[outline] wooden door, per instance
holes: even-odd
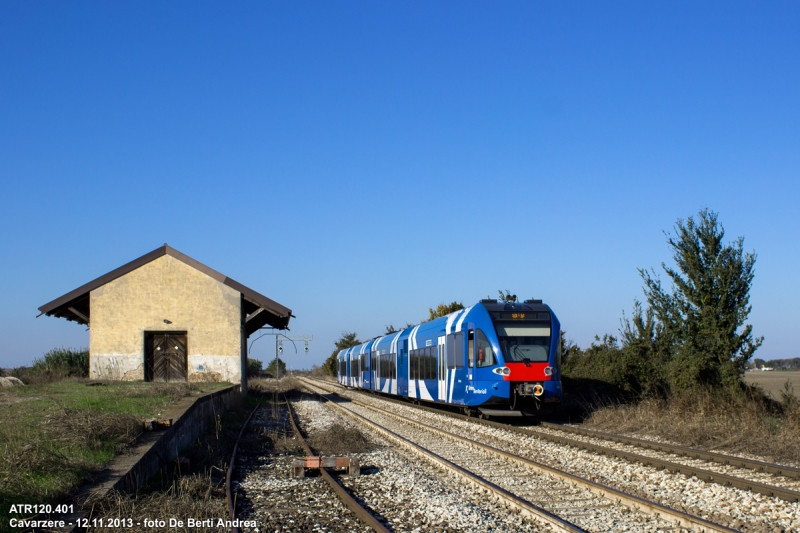
[[[149,332],[145,334],[146,354],[145,360],[146,380],[166,382],[173,381],[187,381],[187,351],[186,332]]]

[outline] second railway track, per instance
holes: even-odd
[[[558,424],[543,422],[537,427],[523,427],[475,418],[423,405],[415,405],[416,409],[431,412],[485,426],[499,428],[604,455],[612,456],[695,478],[702,481],[745,490],[791,502],[800,502],[800,468],[680,446]],[[381,396],[382,400],[405,406],[411,406],[407,401]]]
[[[668,469],[659,473],[658,466],[636,466],[637,460],[623,457],[619,450],[592,451],[582,442],[558,442],[562,437],[543,436],[529,429],[472,419],[430,408],[420,408],[401,401],[347,391],[346,395],[398,406],[390,408],[396,412],[414,411],[414,419],[428,422],[435,419],[450,420],[445,423],[455,432],[466,436],[482,434],[484,441],[502,443],[502,447],[567,470],[652,500],[661,502],[696,516],[700,516],[736,529],[755,532],[779,532],[800,530],[799,505],[791,502],[792,490],[787,491],[790,497],[784,500],[724,486],[705,483],[691,475],[677,475]],[[765,490],[781,491],[780,487],[767,486]],[[327,387],[340,387],[327,381]],[[766,475],[750,471],[751,475]],[[646,461],[658,459],[644,457]]]
[[[496,487],[532,506],[541,508],[547,513],[557,516],[574,527],[588,531],[735,531],[729,528],[590,481],[481,443],[400,415],[353,400],[338,406],[364,422],[376,426],[379,431],[390,432],[400,438],[421,446],[430,452]],[[497,492],[493,497],[513,506],[512,500]],[[319,391],[319,384],[305,383]],[[516,506],[523,511],[525,506]],[[487,490],[495,490],[487,485]]]

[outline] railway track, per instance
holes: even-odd
[[[261,409],[253,417],[250,427],[241,439],[260,442],[262,451],[255,451],[251,443],[240,450],[233,486],[235,490],[237,518],[257,521],[260,531],[302,532],[309,531],[344,532],[373,530],[360,520],[349,506],[343,503],[324,479],[309,472],[303,480],[291,475],[291,462],[310,453],[299,444],[300,437],[307,436],[311,451],[320,452],[332,445],[330,435],[347,434],[336,445],[356,452],[346,454],[360,461],[362,476],[332,476],[357,503],[389,530],[400,533],[475,531],[513,531],[535,533],[554,529],[540,527],[498,506],[486,506],[484,492],[450,482],[402,449],[377,434],[364,432],[347,417],[314,395],[295,394],[289,403]],[[353,447],[350,437],[357,434],[367,445]],[[292,426],[292,418],[300,436]],[[263,446],[269,440],[274,445]]]
[[[676,456],[669,461],[605,447],[595,447],[577,439],[567,440],[558,435],[543,438],[540,433],[554,433],[559,428],[531,429],[472,418],[430,407],[412,405],[408,402],[346,389],[337,384],[322,382],[328,386],[335,386],[350,396],[354,395],[397,406],[402,410],[414,410],[416,418],[427,420],[431,418],[449,419],[454,430],[466,435],[474,435],[476,431],[486,433],[486,439],[503,444],[508,449],[518,449],[518,453],[604,483],[629,492],[737,529],[756,532],[800,531],[800,503],[790,503],[794,498],[793,491],[770,485],[764,487],[762,493],[787,494],[786,500],[734,488],[729,484],[706,483],[690,476],[692,471],[702,471],[695,465],[678,465],[686,475],[673,475],[679,469],[673,466]],[[765,477],[774,476],[770,481],[776,482],[781,476],[748,470],[743,473],[739,470],[737,474]],[[718,464],[711,467],[721,469],[731,469],[740,467]],[[740,485],[754,485],[751,480],[744,479],[736,482]],[[717,472],[710,473],[719,481],[726,478]],[[787,483],[796,484],[794,479],[783,478]],[[734,466],[737,458],[730,458]],[[646,451],[653,454],[666,452]],[[696,459],[682,458],[688,462]],[[659,473],[658,467],[667,471]]]
[[[492,495],[492,499],[525,514],[555,530],[564,531],[602,531],[615,530],[638,531],[688,531],[729,532],[735,530],[558,469],[511,452],[491,446],[448,430],[421,421],[416,417],[412,418],[351,398],[344,400],[330,394],[332,385],[304,381],[305,385],[326,397],[336,408],[401,445],[413,450],[430,462],[472,484],[481,487]]]
[[[273,405],[272,408],[261,406],[255,408],[249,418],[251,429],[246,433],[246,422],[237,440],[227,474],[227,488],[229,513],[232,519],[253,520],[270,531],[305,531],[320,528],[330,531],[372,531],[388,533],[388,529],[361,505],[324,469],[320,469],[319,477],[296,480],[291,475],[291,464],[294,457],[313,455],[296,424],[290,403],[284,397],[285,403]],[[281,452],[268,454],[240,452],[237,458],[237,451],[244,436],[258,441],[267,438],[284,444]],[[231,533],[239,533],[239,528],[234,528]]]
[[[494,427],[603,455],[614,457],[698,479],[702,481],[745,490],[791,502],[800,502],[800,468],[685,447],[559,424],[541,422],[539,427],[522,427],[484,419],[475,418],[423,405],[413,405],[417,409],[463,420],[489,427]],[[412,405],[406,401],[380,396],[384,400],[406,406]]]
[[[800,480],[800,468],[774,463],[767,462],[682,446],[674,445],[622,435],[565,425],[546,422],[541,422],[540,426],[563,432],[635,446],[644,449],[649,449],[686,457],[747,469],[759,472],[763,472]]]
[[[363,523],[377,533],[389,533],[390,531],[386,526],[379,521],[332,477],[325,468],[320,468],[319,472],[337,496],[358,518]],[[296,437],[306,452],[307,456],[311,457],[315,455],[303,437],[295,421],[295,417],[288,398],[284,395],[288,411],[288,417]]]
[[[742,489],[791,502],[800,502],[800,468],[663,443],[570,426],[541,422],[541,429],[521,429],[527,433],[536,435],[541,438],[611,455],[695,477],[704,481]]]

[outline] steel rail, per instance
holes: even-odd
[[[780,475],[791,478],[800,479],[800,468],[750,459],[693,448],[656,442],[623,435],[547,422],[541,422],[540,426],[576,434],[635,446],[712,462],[768,473]]]
[[[516,426],[467,416],[424,405],[414,404],[402,400],[380,396],[384,400],[484,425],[538,438],[563,445],[567,445],[595,453],[619,458],[690,477],[696,477],[700,480],[758,493],[792,502],[800,501],[800,492],[794,490],[695,467],[666,460],[559,436],[534,429]],[[656,450],[704,459],[703,455],[720,457],[715,462],[738,467],[743,462],[755,465],[763,465],[765,472],[785,474],[795,471],[800,478],[800,469],[709,452],[610,434],[603,434],[609,437],[605,440],[634,441],[644,443],[652,446],[639,445]],[[543,426],[584,435],[600,437],[601,432],[543,422]]]
[[[339,405],[322,394],[315,392],[313,388],[306,383],[306,388],[328,401],[330,405],[362,423],[367,425],[391,441],[415,452],[434,464],[452,472],[465,479],[472,485],[491,492],[508,505],[517,509],[524,515],[538,519],[548,524],[558,531],[566,533],[587,533],[585,530],[516,495],[422,447],[370,420],[350,410]]]
[[[675,473],[680,473],[689,477],[696,477],[705,482],[709,482],[758,493],[792,502],[800,501],[800,492],[789,489],[708,470],[666,460],[608,447],[550,434],[527,428],[518,428],[523,432],[542,439],[575,447],[599,454],[612,456]]]
[[[250,420],[256,411],[259,409],[260,405],[257,405],[251,412],[243,424],[236,441],[231,456],[231,460],[226,475],[226,495],[228,511],[232,521],[235,520],[235,502],[232,496],[231,487],[231,483],[232,473],[234,469],[236,456],[238,449],[239,443],[246,428]],[[232,533],[240,533],[238,526],[232,526]]]
[[[602,497],[619,501],[629,507],[636,509],[644,509],[651,514],[672,520],[677,526],[701,532],[730,533],[736,530],[709,521],[669,507],[581,477],[493,447],[405,417],[377,407],[371,406],[354,399],[345,399],[356,404],[372,410],[435,433],[450,439],[463,442],[531,468],[541,474],[549,474],[583,487]],[[508,427],[502,424],[492,423],[504,429]],[[318,385],[321,389],[325,387]]]
[[[374,517],[366,508],[362,506],[331,476],[324,467],[319,467],[320,474],[328,483],[342,502],[364,523],[370,527],[376,532],[381,533],[388,533],[391,531]],[[284,392],[284,398],[287,405],[288,413],[292,428],[300,443],[305,450],[307,455],[311,456],[315,455],[304,439],[295,421],[293,411],[290,403]]]

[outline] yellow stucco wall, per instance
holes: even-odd
[[[97,379],[144,379],[144,332],[149,331],[187,331],[187,340],[189,380],[229,381],[236,384],[241,381],[240,293],[203,273],[166,254],[92,291],[90,297],[91,314],[90,335],[90,377]]]

